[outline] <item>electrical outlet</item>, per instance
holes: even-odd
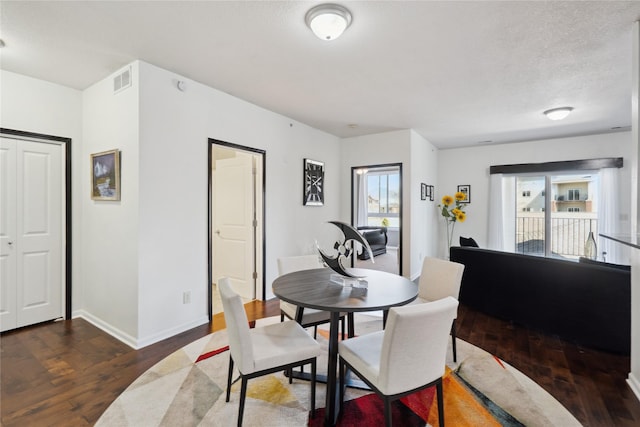
[[[183,293],[183,304],[190,304],[191,302],[191,293],[190,291],[186,291],[184,292]]]

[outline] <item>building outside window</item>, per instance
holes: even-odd
[[[567,258],[577,258],[584,255],[584,243],[590,231],[597,235],[598,220],[597,205],[595,198],[597,193],[598,175],[590,172],[578,174],[569,172],[565,174],[558,173],[534,176],[516,176],[516,229],[515,242],[516,252],[534,255]]]

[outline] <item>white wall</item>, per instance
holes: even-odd
[[[438,181],[441,185],[436,188],[436,200],[438,204],[443,195],[456,193],[457,185],[471,184],[471,202],[467,210],[467,221],[456,225],[453,241],[456,246],[459,236],[473,237],[482,248],[487,246],[489,188],[489,166],[496,165],[545,162],[610,157],[624,157],[624,166],[620,172],[621,216],[622,230],[628,229],[629,199],[623,196],[630,193],[630,171],[631,137],[630,132],[618,132],[604,134],[518,143],[443,150],[438,153]],[[440,251],[444,251],[444,221],[439,221],[441,247]]]
[[[351,167],[396,163],[403,163],[402,192],[403,199],[402,214],[402,254],[403,260],[402,270],[403,276],[414,279],[420,274],[422,257],[431,255],[435,256],[429,243],[429,229],[434,230],[434,224],[429,225],[428,207],[430,202],[420,201],[420,182],[433,184],[436,176],[436,150],[431,144],[412,130],[401,130],[377,134],[343,139],[341,143],[342,178],[341,215],[342,220],[351,223]]]
[[[138,286],[139,194],[139,132],[138,116],[140,83],[138,63],[133,63],[132,68],[132,86],[117,93],[113,94],[113,77],[121,70],[83,91],[83,136],[84,156],[75,166],[82,171],[81,181],[77,183],[77,190],[82,200],[81,245],[78,249],[82,268],[80,285],[83,294],[82,305],[76,314],[82,316],[116,336],[133,347],[137,347],[139,338],[138,312],[139,296]],[[90,198],[91,191],[90,178],[90,154],[118,148],[121,153],[121,201],[97,201]]]
[[[81,92],[4,71],[0,74],[2,89],[2,127],[73,138],[73,262],[74,316],[81,315],[133,347],[142,347],[207,321],[207,254],[208,138],[266,150],[266,299],[272,298],[271,284],[277,275],[276,259],[281,256],[315,252],[314,243],[326,221],[339,218],[340,190],[340,154],[338,138],[152,65],[138,61],[132,64],[132,87],[117,94],[112,94],[112,75]],[[90,154],[115,148],[122,152],[121,177],[122,201],[100,202],[90,200]],[[325,206],[320,207],[302,206],[303,157],[325,162],[326,184]],[[192,304],[182,304],[183,290],[192,290]],[[177,80],[187,81],[187,89],[183,93],[176,89]]]
[[[434,197],[434,201],[426,200],[421,200],[421,183],[432,185],[437,189],[438,166],[437,162],[438,150],[430,143],[415,132],[411,130],[411,180],[412,186],[410,195],[412,219],[410,232],[411,236],[411,246],[410,250],[411,262],[411,276],[412,280],[420,275],[424,257],[431,256],[438,256],[438,229],[437,225],[440,218],[437,214],[438,199]]]
[[[10,129],[62,137],[71,138],[72,160],[72,217],[73,221],[72,234],[72,255],[73,271],[66,273],[71,276],[72,284],[72,310],[81,306],[81,295],[80,276],[81,266],[78,249],[81,245],[80,234],[81,215],[78,185],[81,181],[82,173],[80,162],[84,157],[82,147],[82,93],[77,90],[43,81],[6,71],[0,70],[0,127]]]
[[[277,257],[315,252],[313,244],[323,222],[339,217],[339,140],[335,137],[147,63],[139,62],[140,72],[140,191],[138,252],[139,256],[139,344],[145,345],[207,321],[207,214],[208,178],[207,161],[208,137],[266,151],[266,299],[272,298],[271,283],[277,276]],[[326,186],[325,206],[320,207],[306,207],[302,205],[303,157],[325,162]],[[192,290],[192,304],[182,305],[183,290]],[[186,89],[183,93],[176,88],[177,79],[186,81]]]

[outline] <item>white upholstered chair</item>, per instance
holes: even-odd
[[[320,346],[298,323],[291,321],[272,324],[262,327],[250,329],[242,301],[239,295],[232,290],[229,278],[222,278],[218,282],[229,339],[230,356],[226,397],[226,402],[229,402],[234,362],[237,366],[242,381],[239,406],[238,427],[242,424],[248,379],[283,370],[289,370],[293,367],[311,364],[311,410],[312,418],[315,413],[315,392],[316,358],[321,353]]]
[[[422,269],[419,281],[418,297],[411,304],[415,304],[435,301],[450,296],[456,299],[459,299],[460,286],[465,266],[459,263],[431,257],[426,257],[423,262]],[[454,318],[451,329],[453,357],[453,361],[457,362],[456,339],[456,327]]]
[[[320,268],[324,267],[318,255],[303,255],[299,256],[294,256],[277,258],[279,275],[287,274],[292,272]],[[314,327],[314,337],[316,337],[317,331],[317,326],[320,324],[329,323],[330,319],[330,313],[326,311],[300,307],[302,311],[302,317],[299,323],[305,328],[312,326]],[[280,301],[281,321],[286,317],[290,319],[296,320],[298,306],[284,301]],[[343,337],[345,332],[344,321],[344,314],[341,314],[342,328]]]
[[[385,330],[339,342],[341,405],[344,397],[345,366],[349,368],[383,398],[384,403],[385,425],[391,427],[391,402],[402,397],[428,387],[436,385],[439,417],[439,425],[444,427],[444,411],[442,385],[442,377],[445,373],[446,353],[450,328],[457,312],[458,302],[455,298],[449,297],[434,302],[390,308]]]

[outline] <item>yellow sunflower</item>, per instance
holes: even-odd
[[[460,211],[456,214],[455,214],[457,221],[462,222],[464,222],[466,219],[466,214],[464,212]]]
[[[466,200],[466,194],[462,192],[456,192],[454,198],[458,201],[462,201]]]
[[[453,202],[453,198],[450,196],[448,195],[444,195],[442,199],[442,204],[446,206],[450,206]]]

